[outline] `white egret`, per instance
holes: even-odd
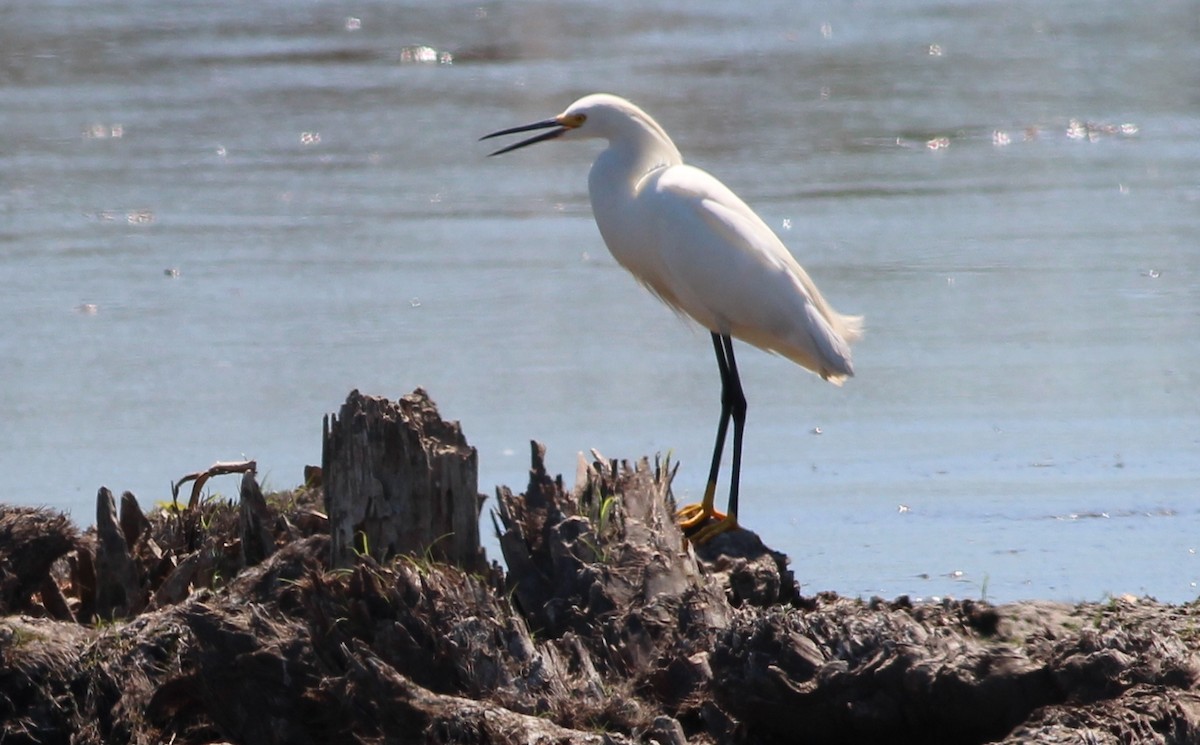
[[[735,361],[732,337],[781,355],[837,385],[853,374],[850,345],[862,335],[862,317],[838,314],[821,295],[813,281],[770,228],[731,190],[705,171],[687,165],[663,128],[643,110],[621,97],[595,93],[577,100],[557,117],[492,133],[482,139],[542,129],[549,130],[491,153],[495,156],[542,141],[599,138],[609,142],[591,167],[588,184],[595,221],[610,252],[643,285],[676,312],[689,317],[710,331],[721,377],[721,411],[708,480],[702,502],[683,507],[677,515],[686,534],[698,543],[736,527],[742,440],[747,407]],[[714,497],[729,420],[734,424],[728,508],[724,515],[714,509]]]

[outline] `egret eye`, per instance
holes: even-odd
[[[585,114],[567,114],[560,117],[559,121],[561,125],[570,128],[577,128],[585,122],[587,118]]]

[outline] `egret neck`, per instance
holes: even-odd
[[[595,136],[608,140],[608,146],[595,160],[589,172],[589,195],[597,227],[615,259],[653,292],[674,308],[676,303],[666,288],[653,280],[661,275],[662,269],[651,252],[635,250],[650,240],[650,236],[638,233],[642,220],[630,220],[631,212],[639,210],[638,196],[643,188],[652,187],[655,175],[672,166],[683,164],[682,156],[666,132],[653,120],[632,104],[628,104],[627,116],[594,118],[587,123],[596,125]]]

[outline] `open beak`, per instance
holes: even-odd
[[[570,127],[563,125],[557,117],[529,124],[502,130],[488,134],[480,138],[481,141],[495,137],[529,131],[554,128],[548,131],[499,149],[489,154],[489,157],[502,154],[540,142],[556,138],[565,133]]]

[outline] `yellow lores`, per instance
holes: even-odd
[[[613,257],[664,303],[710,330],[722,383],[721,412],[708,482],[702,502],[682,507],[677,516],[684,531],[698,543],[737,526],[738,490],[746,403],[735,362],[732,337],[789,359],[838,385],[853,374],[850,345],[862,336],[862,318],[836,313],[773,231],[732,191],[706,172],[683,163],[681,155],[663,128],[636,105],[613,95],[595,94],[579,99],[558,117],[489,134],[482,139],[535,130],[549,130],[491,153],[496,156],[543,140],[601,138],[609,145],[596,159],[589,174],[589,193],[596,223]],[[732,471],[727,515],[714,510],[714,496],[729,420],[733,421]]]

